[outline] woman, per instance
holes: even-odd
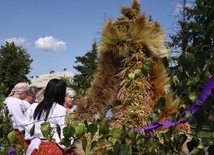
[[[9,96],[5,99],[4,103],[5,103],[9,111],[9,115],[10,115],[13,122],[13,128],[17,135],[17,138],[19,142],[23,142],[24,138],[25,123],[24,118],[25,120],[24,114],[25,110],[23,101],[22,101],[27,95],[27,93],[30,88],[28,84],[27,83],[19,82],[21,83],[17,83],[12,90]]]
[[[26,112],[28,108],[29,108],[31,104],[35,103],[35,99],[37,91],[38,91],[36,87],[32,86],[34,87],[30,87],[30,88],[27,92],[27,96],[25,97],[23,101],[25,112]]]
[[[27,125],[26,128],[26,132],[25,139],[29,139],[32,141],[31,142],[27,150],[27,154],[25,155],[58,155],[62,155],[63,153],[64,146],[59,144],[60,140],[60,138],[56,130],[57,123],[61,128],[61,138],[63,138],[63,134],[62,130],[65,126],[66,124],[64,120],[64,116],[66,115],[66,109],[63,105],[65,97],[66,89],[66,84],[64,81],[57,79],[51,79],[48,83],[46,87],[44,92],[44,96],[43,100],[39,103],[35,103],[31,105],[28,109],[26,113],[26,117],[25,121]],[[42,123],[44,123],[45,122],[50,122],[50,125],[52,129],[52,139],[51,141],[47,141],[43,135],[40,128]],[[31,137],[30,135],[30,131],[33,126],[35,124],[34,133]]]
[[[76,91],[71,88],[68,87],[66,90],[65,100],[63,106],[69,111],[67,112],[72,112],[76,109],[76,105],[74,105],[74,102],[73,104],[76,95]]]

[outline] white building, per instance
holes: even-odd
[[[66,69],[62,72],[55,73],[54,71],[50,71],[50,73],[49,74],[45,74],[38,76],[33,76],[29,78],[31,82],[31,86],[34,86],[38,88],[44,88],[47,84],[50,79],[56,78],[61,79],[59,78],[64,78],[72,80],[74,76],[74,74],[69,71],[67,71]]]

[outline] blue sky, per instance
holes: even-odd
[[[32,70],[28,76],[34,76],[44,74],[48,74],[52,69],[56,72],[61,72],[65,68],[75,74],[77,71],[73,68],[76,56],[82,56],[92,49],[92,45],[95,40],[99,42],[100,34],[104,21],[104,20],[109,18],[115,20],[122,14],[119,11],[122,6],[131,6],[133,0],[1,0],[0,3],[1,8],[0,13],[1,24],[0,29],[0,45],[4,45],[6,41],[14,41],[16,45],[22,45],[24,49],[26,49],[33,59],[33,63],[31,65]],[[168,34],[173,26],[175,18],[174,16],[178,13],[177,9],[179,5],[180,0],[140,0],[141,8],[141,13],[145,13],[147,16],[151,15],[154,20],[158,21],[165,31]]]

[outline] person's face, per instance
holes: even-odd
[[[28,94],[26,93],[28,92],[24,92],[20,93],[20,99],[22,100],[26,98]]]
[[[66,95],[65,98],[65,103],[67,107],[71,107],[73,103],[74,99],[74,97]]]
[[[35,97],[36,96],[28,95],[27,99],[30,104],[36,103],[35,102]]]

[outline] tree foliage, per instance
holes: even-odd
[[[214,10],[214,1],[204,0],[195,0],[195,2],[191,7],[187,7],[188,0],[182,0],[183,4],[182,8],[181,13],[182,18],[177,22],[180,28],[175,35],[171,36],[172,38],[172,47],[177,47],[181,53],[172,58],[172,60],[176,61],[176,65],[173,66],[172,79],[172,88],[176,94],[182,98],[182,104],[180,110],[181,111],[191,105],[198,97],[198,95],[206,81],[214,74]],[[208,127],[212,132],[214,129],[214,123],[213,119],[208,119],[213,115],[214,109],[214,95],[212,94],[205,102],[201,108],[196,112],[191,120],[191,123],[194,123],[196,127],[196,135],[201,131],[203,127]]]
[[[22,48],[22,46],[16,46],[13,42],[11,43],[6,42],[4,46],[1,46],[0,51],[0,82],[1,94],[5,95],[9,95],[8,94],[16,83],[21,82],[27,82],[29,81],[26,75],[30,72],[30,64],[31,64],[33,60],[30,56],[25,49]]]
[[[206,0],[196,0],[195,4],[192,8],[188,8],[183,5],[182,18],[178,23],[180,25],[180,29],[176,35],[172,36],[172,41],[173,39],[172,46],[180,48],[180,55],[173,58],[177,60],[177,66],[175,66],[176,70],[174,78],[179,84],[178,88],[176,82],[174,82],[174,88],[178,94],[187,99],[189,98],[189,101],[185,103],[191,103],[192,99],[186,95],[190,94],[188,92],[194,93],[196,97],[202,86],[209,77],[214,73],[213,67],[213,60],[214,48],[213,50],[214,42],[214,2]],[[182,0],[184,1],[184,5],[186,4],[186,0]]]
[[[80,96],[84,95],[86,90],[90,87],[91,84],[90,83],[93,79],[93,75],[96,71],[97,68],[96,65],[97,52],[96,45],[95,41],[92,46],[92,50],[88,52],[83,56],[77,56],[76,59],[75,63],[77,63],[77,65],[73,67],[80,73],[78,74],[76,74],[73,79],[74,83],[75,84],[71,86],[77,91],[78,96]]]

